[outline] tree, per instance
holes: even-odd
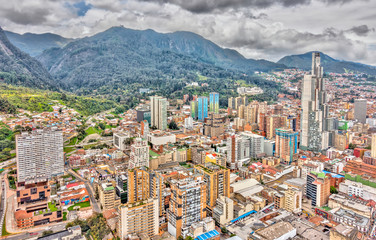
[[[348,149],[355,149],[356,147],[356,145],[352,143],[350,143],[348,147]]]
[[[178,240],[184,240],[183,236],[180,235],[177,239]]]
[[[169,129],[174,130],[178,130],[179,129],[177,125],[174,120],[171,120],[168,126]]]
[[[105,130],[106,126],[103,122],[101,122],[97,125],[103,130]]]
[[[51,230],[47,230],[42,232],[42,237],[53,234],[53,231]]]
[[[338,192],[338,191],[334,186],[330,186],[330,193],[333,194],[337,194]]]
[[[227,227],[222,227],[221,230],[222,233],[226,234],[228,231],[226,228]]]

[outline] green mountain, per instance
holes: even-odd
[[[118,86],[138,82],[149,86],[156,82],[165,81],[172,79],[179,79],[196,80],[198,72],[208,77],[219,78],[226,78],[230,75],[245,73],[252,73],[256,71],[266,71],[284,66],[263,60],[255,60],[247,59],[234,50],[223,49],[198,35],[187,32],[179,32],[167,34],[158,33],[152,30],[139,31],[120,27],[113,27],[104,32],[71,42],[62,48],[54,48],[46,50],[37,58],[57,80],[61,81],[71,90],[76,90],[82,88],[98,89],[104,86]]]
[[[352,62],[348,61],[343,61],[337,60],[323,53],[320,53],[321,57],[321,61],[325,72],[346,73],[344,72],[351,71],[357,73],[365,73],[371,75],[376,75],[376,67],[359,63]],[[311,68],[312,56],[312,52],[306,52],[308,53],[298,55],[294,55],[286,56],[279,60],[277,63],[283,64],[288,67],[292,67],[301,69],[306,70],[310,70]]]
[[[63,47],[74,39],[68,39],[63,37],[59,35],[49,33],[39,34],[30,33],[20,34],[8,31],[4,31],[6,35],[10,42],[24,52],[29,54],[29,55],[34,57],[42,53],[44,50],[55,47]]]
[[[42,64],[10,43],[3,30],[0,27],[0,82],[3,82],[16,85],[20,85],[30,87],[36,87],[42,89],[58,89],[60,85],[55,83],[50,75],[43,66]]]

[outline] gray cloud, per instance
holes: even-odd
[[[15,23],[25,25],[31,24],[29,25],[35,25],[44,23],[47,19],[47,17],[50,13],[50,11],[49,10],[45,8],[41,8],[35,9],[31,11],[24,9],[17,9],[9,8],[11,9],[6,9],[3,11],[1,11],[1,15],[5,18],[6,18]]]
[[[359,36],[367,36],[369,33],[374,32],[375,32],[375,28],[370,28],[366,25],[362,25],[358,26],[355,26],[348,30],[348,32],[350,32],[354,33]]]
[[[285,7],[297,6],[298,5],[305,5],[309,4],[312,0],[143,0],[150,2],[157,2],[161,4],[167,3],[177,5],[189,11],[196,13],[202,13],[211,12],[215,10],[220,10],[232,8],[249,7],[260,9],[266,8],[270,7],[274,5],[281,5]]]

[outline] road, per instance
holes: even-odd
[[[8,172],[6,171],[5,171],[0,174],[1,184],[1,195],[0,212],[0,218],[1,216],[0,223],[0,227],[4,226],[3,225],[5,213],[6,205],[5,206],[6,194],[7,192],[5,187],[7,186],[3,180],[3,174],[5,174]],[[3,234],[1,233],[0,233],[1,236]]]
[[[99,203],[96,201],[95,196],[95,192],[91,185],[89,181],[83,178],[78,174],[72,170],[71,169],[67,170],[78,179],[84,182],[89,194],[90,200],[92,204],[93,210],[94,212],[101,213],[101,209]]]
[[[1,163],[0,164],[0,169],[3,168],[8,165],[12,164],[16,162],[16,158],[15,158],[8,160]]]
[[[9,236],[5,239],[14,240],[21,240],[30,238],[35,237],[37,237],[37,235],[40,235],[44,232],[42,231],[51,230],[54,232],[57,232],[65,230],[66,223],[64,222],[62,223],[57,223],[53,225],[49,226],[42,226],[44,227],[37,230],[35,229],[31,229],[29,230],[31,231]]]

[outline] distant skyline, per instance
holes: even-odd
[[[286,55],[299,54],[311,51],[321,51],[337,59],[359,62],[376,66],[376,1],[372,0],[189,0],[67,0],[63,1],[55,0],[0,0],[0,26],[4,29],[22,34],[26,32],[39,33],[51,32],[69,38],[79,38],[96,34],[114,26],[121,26],[134,29],[153,29],[159,32],[189,31],[199,34],[223,47],[235,49],[248,58],[263,59],[275,61]]]

